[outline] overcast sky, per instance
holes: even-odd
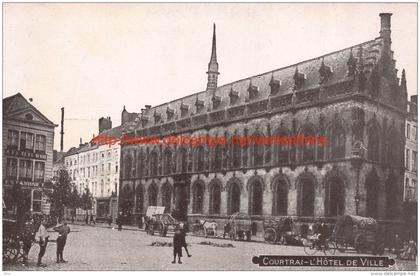
[[[27,98],[33,98],[33,104],[54,123],[60,124],[60,108],[65,106],[65,150],[78,145],[80,136],[87,142],[98,129],[98,117],[111,116],[114,126],[120,125],[120,115],[124,104],[129,112],[139,112],[145,104],[156,105],[204,90],[207,82],[206,70],[210,57],[213,21],[217,27],[217,54],[220,74],[219,85],[289,65],[379,37],[380,21],[379,12],[392,12],[392,46],[399,74],[406,68],[409,94],[417,94],[417,4],[374,3],[370,4],[292,4],[288,3],[256,4],[201,4],[114,4],[110,3],[82,4],[27,4],[3,4],[3,67],[3,97],[20,92]],[[55,149],[59,149],[59,127],[56,128]]]

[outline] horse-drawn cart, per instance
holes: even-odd
[[[263,223],[264,231],[264,240],[270,243],[274,243],[287,244],[287,238],[292,236],[293,224],[292,218],[288,217],[271,217],[268,219],[264,219]]]
[[[158,232],[160,236],[165,237],[167,234],[168,230],[174,230],[180,223],[169,214],[164,212],[165,207],[161,206],[149,206],[146,212],[145,221],[145,228],[146,232],[150,235],[154,235],[155,232]]]
[[[13,263],[24,257],[23,248],[22,243],[20,239],[18,225],[16,220],[11,219],[3,218],[3,240],[2,238],[3,244],[3,264],[9,263]]]
[[[375,254],[383,254],[384,250],[383,229],[374,218],[348,215],[345,215],[338,218],[331,238],[335,241],[338,249],[342,252],[346,251],[350,247],[354,247],[357,252],[369,251]]]
[[[231,215],[225,228],[225,233],[227,232],[231,240],[237,240],[235,239],[251,241],[251,218],[246,214],[237,212]]]

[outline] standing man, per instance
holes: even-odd
[[[55,262],[59,263],[61,262],[63,263],[68,262],[63,259],[63,253],[67,238],[67,236],[70,232],[70,228],[67,224],[65,220],[64,223],[55,227],[54,226],[54,230],[58,232],[57,245],[57,249],[56,253],[57,257],[57,261]]]
[[[24,229],[22,237],[23,247],[24,254],[23,259],[23,263],[26,264],[28,259],[29,252],[32,245],[32,243],[35,239],[35,230],[34,221],[32,217],[30,221],[25,223]]]
[[[46,265],[41,263],[43,257],[45,253],[48,241],[49,235],[48,237],[46,227],[47,221],[44,219],[42,219],[41,224],[39,227],[38,231],[36,234],[39,240],[40,250],[38,255],[38,259],[37,266],[42,267],[46,267]]]

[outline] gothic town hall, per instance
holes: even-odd
[[[229,144],[225,146],[160,145],[122,145],[119,203],[120,209],[131,216],[133,222],[151,206],[166,206],[165,211],[176,214],[177,218],[191,222],[204,218],[224,224],[231,213],[240,212],[249,214],[255,223],[258,232],[262,231],[262,218],[272,216],[292,216],[299,222],[314,222],[318,217],[333,221],[338,215],[347,214],[373,217],[385,223],[397,222],[401,216],[404,167],[404,131],[407,93],[405,71],[398,78],[391,44],[391,13],[381,13],[379,36],[368,41],[292,65],[219,86],[218,81],[219,70],[216,52],[216,31],[214,27],[210,62],[207,69],[208,80],[206,90],[153,107],[147,105],[135,120],[127,122],[127,134],[133,135],[164,137],[168,135],[205,136],[262,135],[324,135],[327,139],[327,145],[292,146],[275,144],[242,146]]]

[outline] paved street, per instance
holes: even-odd
[[[36,259],[39,248],[37,244],[33,246],[30,253],[30,266],[22,266],[21,264],[4,266],[3,270],[257,270],[266,269],[252,263],[252,257],[261,254],[292,255],[305,255],[302,247],[283,246],[252,242],[234,242],[227,240],[187,236],[187,241],[190,245],[191,258],[182,258],[183,264],[172,264],[172,247],[151,246],[153,241],[172,242],[172,237],[163,238],[158,236],[149,236],[144,232],[127,230],[119,231],[101,227],[70,225],[73,232],[69,235],[63,257],[69,262],[64,264],[55,264],[56,243],[49,243],[44,260],[48,267],[44,268],[36,268]],[[405,270],[416,270],[416,262],[409,261],[398,261],[392,269]],[[199,245],[203,241],[209,241],[219,244],[230,243],[235,247],[216,247],[208,245]],[[354,255],[354,253],[338,253],[335,255]],[[311,267],[311,270],[325,270],[325,268]],[[56,239],[56,233],[51,233],[51,239]],[[272,267],[269,269],[292,269],[288,268]]]

